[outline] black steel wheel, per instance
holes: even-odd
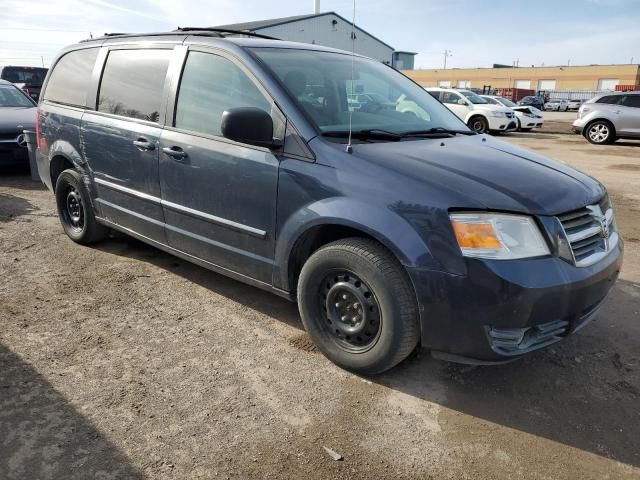
[[[81,175],[77,170],[67,169],[60,174],[55,184],[55,193],[59,219],[67,235],[77,243],[89,244],[108,237],[108,228],[98,223],[95,218],[88,192],[82,181]]]
[[[484,117],[480,116],[474,116],[469,120],[468,125],[470,129],[479,134],[487,133],[489,130],[488,122]]]
[[[407,357],[417,345],[420,334],[415,293],[405,270],[390,252],[381,245],[372,240],[361,238],[349,238],[328,244],[316,251],[305,263],[299,277],[297,295],[302,321],[310,337],[324,355],[339,366],[362,374],[375,374],[388,370]]]
[[[344,270],[337,270],[328,273],[322,283],[322,294],[318,296],[320,313],[326,316],[324,327],[339,347],[351,352],[358,352],[365,351],[375,344],[379,336],[381,323],[380,310],[377,300],[368,285],[352,272]]]

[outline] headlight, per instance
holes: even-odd
[[[505,117],[505,113],[500,111],[494,111],[490,113],[493,115],[491,116],[498,117]]]
[[[490,213],[455,213],[450,215],[451,223],[458,243],[464,256],[502,260],[534,257],[547,255],[550,253],[547,245],[539,229],[531,217],[518,215]]]

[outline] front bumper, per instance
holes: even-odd
[[[461,276],[421,269],[408,269],[417,293],[422,331],[422,345],[441,358],[469,363],[491,363],[508,361],[556,342],[579,329],[594,318],[618,276],[623,258],[623,246],[621,242],[601,261],[589,267],[578,268],[557,257],[521,260],[495,261],[467,259],[468,275]]]
[[[28,151],[25,146],[21,146],[16,143],[2,142],[0,145],[0,166],[6,166],[29,165],[29,160]]]

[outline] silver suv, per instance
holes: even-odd
[[[619,138],[640,138],[640,91],[622,92],[602,94],[584,103],[579,109],[577,118],[573,123],[574,132],[583,134],[590,143],[597,144],[606,144],[614,142]]]

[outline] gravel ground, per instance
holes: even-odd
[[[609,187],[626,247],[625,264],[620,279],[596,322],[560,344],[509,365],[476,368],[439,362],[420,352],[385,375],[365,379],[338,369],[321,356],[309,342],[293,304],[172,257],[121,235],[90,248],[75,245],[64,235],[56,217],[52,195],[23,175],[0,176],[0,479],[378,478],[511,479],[640,479],[640,191],[640,142],[595,148],[578,136],[540,134],[505,135],[505,139],[567,162],[601,179]],[[322,447],[329,447],[345,458],[335,462]]]

